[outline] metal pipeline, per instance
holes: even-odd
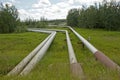
[[[94,54],[97,59],[98,60],[103,64],[111,69],[118,70],[120,71],[120,69],[119,65],[118,65],[109,58],[104,54],[98,50],[91,44],[79,34],[72,28],[71,27],[67,27],[71,30],[72,30],[72,31],[83,43],[83,45],[84,43],[86,47]]]
[[[71,41],[67,30],[51,29],[42,29],[40,30],[51,31],[64,32],[66,33],[66,37],[68,48],[69,55],[70,67],[71,71],[73,76],[78,78],[82,80],[86,79],[85,78],[84,73],[81,66],[77,61],[76,57],[75,56],[74,49],[73,49]]]
[[[66,33],[66,37],[68,48],[69,55],[70,63],[70,64],[75,63],[77,63],[77,59],[76,59],[74,51],[69,37],[68,31],[66,30],[53,29],[41,29],[39,30],[48,31],[52,31],[65,32]]]
[[[41,30],[37,30],[33,28],[34,29],[30,28],[29,27],[28,31],[38,32],[47,33],[48,33],[48,34],[53,32],[53,31]]]
[[[66,36],[68,48],[69,56],[70,64],[70,68],[73,76],[79,78],[80,80],[84,80],[85,78],[84,73],[80,64],[78,63],[76,58],[75,55],[72,45],[70,39],[68,32],[66,30]]]
[[[38,62],[39,61],[40,61],[45,54],[52,42],[56,34],[56,32],[53,32],[52,35],[46,43],[34,57],[27,65],[20,74],[21,75],[25,75],[29,73],[35,66]]]
[[[15,68],[14,68],[7,74],[8,76],[13,75],[18,75],[29,62],[38,52],[44,45],[49,39],[52,35],[52,33],[40,44],[30,53],[29,54],[29,55],[24,58],[20,63],[15,66]],[[27,30],[30,31],[35,31],[33,30]],[[44,33],[49,33],[47,31]]]
[[[67,30],[66,32],[66,37],[67,41],[68,49],[69,54],[70,64],[77,63],[77,58],[76,60],[75,54],[71,43]]]

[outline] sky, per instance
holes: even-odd
[[[82,8],[82,5],[87,6],[85,7],[92,5],[96,2],[99,3],[97,2],[102,2],[102,0],[0,0],[0,4],[2,2],[4,4],[9,4],[10,6],[13,5],[16,7],[19,13],[19,16],[21,20],[26,20],[24,19],[30,18],[40,20],[41,17],[44,17],[48,19],[48,20],[57,19],[65,19],[67,15],[69,10],[73,8]]]

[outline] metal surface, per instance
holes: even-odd
[[[91,44],[85,39],[80,35],[73,29],[70,27],[69,27],[75,34],[86,46],[95,56],[97,60],[98,60],[103,64],[109,68],[112,69],[120,71],[120,69],[119,65],[118,65],[105,55],[101,52],[99,51]]]
[[[30,29],[29,27],[28,31],[38,32],[47,33],[52,33],[53,31],[41,30],[37,30],[33,28],[34,29]]]
[[[97,51],[98,51],[96,48],[85,39],[73,29],[70,27],[68,28],[71,29],[75,34],[86,46],[93,54]]]
[[[39,61],[40,61],[45,54],[52,42],[56,34],[56,32],[53,32],[52,35],[46,43],[34,57],[27,65],[20,74],[21,75],[25,75],[29,73],[35,66],[38,62]]]
[[[40,44],[30,53],[29,54],[29,55],[24,58],[17,66],[16,64],[16,67],[7,74],[8,76],[11,75],[18,75],[21,71],[28,63],[37,53],[44,45],[48,40],[51,36],[53,34],[51,34]]]
[[[69,54],[70,64],[75,63],[77,63],[77,58],[76,60],[75,54],[71,43],[67,30],[66,33],[66,37],[67,41],[68,49]]]
[[[70,63],[70,67],[73,77],[76,77],[80,79],[80,80],[84,80],[85,78],[84,73],[80,64],[78,63],[76,58],[75,55],[72,45],[68,32],[67,30],[66,32],[66,36],[68,48],[69,56]]]
[[[40,30],[47,31],[52,31],[65,32],[66,33],[66,37],[68,48],[69,55],[70,63],[72,64],[73,63],[77,63],[77,59],[76,59],[74,51],[71,43],[69,35],[67,30],[54,29],[45,29],[41,28]]]
[[[66,34],[66,38],[68,47],[69,57],[70,63],[70,67],[72,74],[76,76],[77,77],[83,78],[83,71],[80,64],[76,62],[78,61],[77,60],[75,56],[75,55],[70,39],[69,35],[67,30],[51,29],[42,29],[38,30],[34,29],[28,29],[28,31],[41,32],[47,33],[51,33],[48,38],[45,38],[47,39],[43,41],[43,44],[41,43],[42,46],[40,47],[41,46],[37,47],[32,53],[31,51],[32,54],[30,54],[24,59],[20,62],[22,63],[19,63],[19,66],[15,66],[17,67],[12,70],[14,71],[12,71],[7,75],[13,75],[21,73],[19,74],[21,75],[25,75],[27,74],[34,68],[38,61],[40,61],[45,54],[47,50],[52,42],[56,34],[55,30],[56,31],[65,32]],[[35,54],[33,56],[33,52]]]
[[[102,63],[108,67],[112,69],[115,69],[120,71],[120,67],[110,59],[105,55],[101,52],[99,51],[98,51],[94,54],[97,59]]]
[[[69,55],[70,66],[71,72],[74,78],[75,77],[76,77],[80,79],[80,80],[84,80],[85,78],[84,73],[81,66],[77,61],[76,57],[75,56],[74,49],[73,49],[71,41],[67,30],[51,29],[42,29],[44,28],[40,29],[40,30],[51,31],[63,32],[66,33],[66,37],[68,49]]]

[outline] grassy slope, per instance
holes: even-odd
[[[37,33],[29,32],[25,32],[27,33],[23,33],[15,34],[16,33],[10,34],[0,34],[0,75],[2,75],[6,74],[18,63],[30,52],[43,40],[45,39],[46,36],[47,38],[47,34]]]
[[[34,69],[29,75],[22,77],[13,77],[15,78],[9,77],[2,78],[0,79],[9,80],[7,79],[12,80],[41,80],[39,79],[46,80],[75,80],[70,77],[69,62],[67,50],[67,46],[65,40],[65,34],[61,33],[57,33],[57,35],[51,46],[46,54],[46,55]],[[86,48],[82,48],[81,42],[80,41],[74,34],[70,32],[70,35],[78,61],[80,62],[84,70],[87,80],[119,80],[119,76],[118,76],[117,72],[113,71],[108,69],[102,65],[97,61],[95,59],[92,53]],[[90,42],[96,47],[103,52],[113,60],[117,63],[120,64],[120,58],[119,60],[120,53],[119,55],[120,47],[119,49],[120,43],[119,44],[120,38],[120,32],[109,32],[100,30],[96,30],[80,29],[76,28],[76,32],[77,31],[87,39],[89,35],[91,38]],[[61,29],[63,29],[62,27]]]

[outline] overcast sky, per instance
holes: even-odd
[[[87,6],[92,5],[96,2],[102,2],[102,0],[0,0],[0,2],[4,3],[2,4],[6,4],[6,3],[10,5],[13,5],[11,4],[15,5],[15,6],[18,10],[20,19],[24,20],[25,19],[31,17],[29,18],[39,19],[43,16],[49,20],[52,19],[65,19],[69,10],[72,8],[81,8],[83,4],[84,5]]]

